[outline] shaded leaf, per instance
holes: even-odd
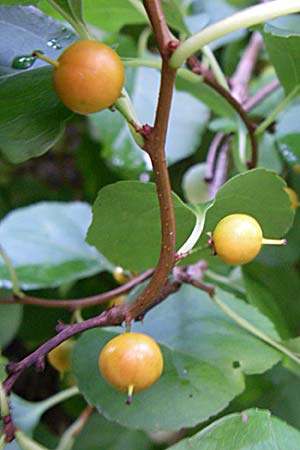
[[[17,332],[22,320],[22,305],[8,305],[0,304],[0,349],[5,347],[13,338]]]
[[[269,54],[271,61],[274,66],[278,76],[287,94],[300,84],[300,61],[299,54],[300,34],[293,31],[290,31],[270,24],[266,24],[263,28],[263,36],[267,50]]]
[[[0,7],[0,71],[1,75],[0,80],[0,145],[3,155],[11,162],[18,163],[46,152],[62,135],[66,120],[72,116],[71,112],[64,107],[54,92],[51,81],[51,67],[45,67],[45,62],[37,61],[26,70],[19,70],[12,67],[14,61],[31,55],[34,49],[42,51],[50,57],[56,60],[63,47],[72,43],[76,37],[74,33],[61,24],[44,15],[36,8],[29,6],[27,7]]]
[[[91,211],[88,204],[77,202],[71,203],[46,202],[15,210],[4,218],[0,224],[0,242],[10,259],[16,271],[20,284],[23,289],[57,286],[68,281],[73,281],[96,273],[111,268],[109,264],[97,251],[86,244],[84,240],[86,231],[91,219]],[[6,287],[11,285],[9,274],[4,262],[0,260],[0,273],[1,285]]]
[[[300,434],[298,431],[276,417],[273,417],[269,411],[254,409],[250,409],[241,413],[237,413],[226,416],[213,423],[189,439],[185,439],[170,448],[170,450],[208,450],[227,450],[231,449],[238,450],[269,450],[273,449],[279,450],[296,449],[300,447]]]

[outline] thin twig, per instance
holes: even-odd
[[[135,277],[125,284],[109,291],[89,297],[77,299],[68,299],[64,300],[60,299],[44,299],[32,296],[24,295],[21,297],[14,296],[10,297],[4,297],[0,298],[0,303],[9,304],[17,303],[49,308],[63,308],[72,310],[81,309],[102,304],[115,297],[125,293],[132,289],[134,287],[151,277],[154,272],[152,268],[143,273],[136,277]]]
[[[209,148],[206,160],[206,171],[205,180],[208,184],[209,183],[213,180],[214,175],[215,163],[217,152],[223,139],[225,136],[225,132],[221,131],[220,131],[218,132],[217,132],[212,141]]]
[[[253,97],[247,100],[243,105],[245,110],[248,111],[255,107],[258,104],[262,102],[265,98],[271,94],[280,87],[280,83],[277,79],[265,86],[258,91],[256,93]]]
[[[234,98],[241,103],[245,102],[248,97],[248,85],[256,63],[258,55],[263,46],[263,41],[261,35],[256,30],[252,35],[244,53],[230,81],[231,87],[231,93]]]
[[[229,137],[224,143],[223,143],[219,152],[216,164],[215,172],[213,180],[209,185],[210,198],[213,199],[220,188],[224,183],[226,181],[228,168],[228,164],[229,142]]]

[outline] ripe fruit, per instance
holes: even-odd
[[[286,187],[285,190],[289,195],[292,204],[292,208],[296,209],[297,208],[299,204],[299,200],[297,195],[295,191],[291,188],[290,187]]]
[[[47,357],[49,362],[55,369],[61,373],[63,373],[71,370],[71,352],[74,345],[75,341],[74,339],[68,339],[59,345],[49,352]]]
[[[130,280],[131,276],[130,277],[130,272],[126,271],[121,267],[117,266],[113,271],[113,273],[112,273],[115,280],[116,281],[121,285],[126,283]]]
[[[251,216],[244,214],[232,214],[225,217],[219,221],[212,235],[213,244],[215,251],[224,262],[228,264],[235,265],[244,264],[254,259],[259,252],[263,244],[276,245],[285,245],[287,240],[267,239],[263,238],[262,230],[258,222]]]
[[[121,295],[114,297],[108,302],[108,306],[106,307],[110,308],[124,304],[125,304],[127,296],[128,295],[124,294],[122,295]]]
[[[80,40],[71,45],[59,56],[58,61],[53,61],[37,52],[34,52],[34,55],[54,65],[54,70],[52,76],[53,85],[57,94],[65,105],[71,110],[80,114],[87,114],[96,112],[111,106],[118,98],[124,83],[125,74],[123,65],[120,58],[115,51],[106,45],[97,41],[89,40]]]
[[[133,333],[129,332],[120,335],[110,340],[104,347],[100,353],[99,358],[99,369],[106,381],[119,390],[128,392],[127,404],[130,404],[133,392],[139,392],[151,386],[157,381],[161,374],[163,369],[163,357],[160,349],[156,342],[149,336],[141,333]]]

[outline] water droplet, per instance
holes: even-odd
[[[22,70],[27,69],[33,65],[36,60],[36,57],[31,54],[26,54],[28,55],[19,55],[14,58],[12,62],[11,67],[15,69]]]
[[[56,38],[54,38],[50,39],[47,43],[47,46],[57,50],[57,49],[61,49],[62,47],[60,43]]]

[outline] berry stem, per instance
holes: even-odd
[[[37,51],[35,51],[31,54],[34,56],[49,64],[53,65],[56,69],[59,67],[59,62],[47,57],[39,52]]]
[[[129,385],[128,388],[128,394],[126,402],[127,405],[130,405],[132,401],[132,398],[134,389],[134,385]]]
[[[285,245],[287,244],[287,240],[285,239],[273,239],[263,238],[262,240],[262,244],[265,245]]]

